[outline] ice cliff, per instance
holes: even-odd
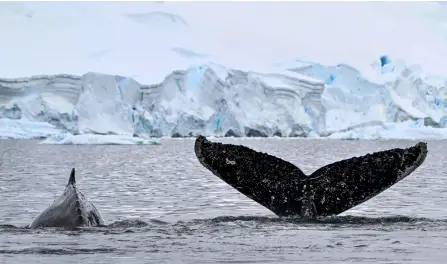
[[[377,72],[376,81],[363,77],[360,72],[347,65],[325,66],[311,62],[295,61],[287,66],[288,70],[278,70],[272,73],[242,71],[211,63],[172,72],[159,84],[140,84],[131,78],[90,72],[82,76],[66,75],[40,76],[17,79],[0,79],[0,136],[8,138],[27,138],[46,137],[63,132],[74,134],[111,134],[144,137],[175,137],[194,136],[200,134],[208,136],[289,137],[302,137],[381,138],[379,134],[391,130],[400,131],[396,126],[403,130],[437,128],[436,138],[442,137],[446,123],[445,110],[447,81],[440,79],[424,78],[418,68],[405,66],[402,62],[389,62],[387,58],[381,58],[370,66]]]
[[[446,7],[432,2],[403,3],[391,2],[381,3],[371,2],[359,3],[283,2],[247,3],[225,2],[217,3],[147,2],[10,2],[0,3],[0,34],[3,40],[0,55],[0,138],[44,138],[52,135],[50,141],[71,142],[88,138],[87,142],[96,142],[99,135],[107,135],[109,143],[115,135],[119,142],[143,142],[146,137],[180,137],[201,134],[208,136],[248,136],[321,137],[353,139],[404,138],[447,138],[445,102],[446,98],[447,58],[447,24]]]

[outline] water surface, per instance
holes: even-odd
[[[62,146],[40,145],[35,141],[0,141],[3,157],[0,164],[0,263],[20,264],[29,263],[277,263],[443,263],[447,255],[447,189],[444,157],[447,153],[447,141],[430,141],[428,157],[422,166],[410,176],[378,196],[344,213],[340,216],[311,221],[296,219],[278,219],[269,211],[236,191],[213,175],[198,163],[193,151],[193,139],[166,139],[156,146]],[[342,159],[395,147],[408,147],[416,141],[355,141],[276,139],[218,139],[227,142],[240,144],[281,157],[299,166],[307,174],[326,164]],[[71,230],[55,229],[35,230],[23,229],[63,191],[72,167],[77,169],[77,185],[96,206],[109,226],[101,228],[90,228]]]

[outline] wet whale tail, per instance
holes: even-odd
[[[300,169],[291,163],[266,153],[258,152],[244,146],[211,142],[202,136],[196,138],[194,149],[196,156],[201,164],[222,180],[246,196],[260,204],[279,216],[308,216],[312,217],[321,216],[337,215],[376,196],[412,173],[424,162],[428,152],[426,143],[420,142],[413,146],[405,149],[396,148],[343,160],[321,167],[309,176],[305,175]]]

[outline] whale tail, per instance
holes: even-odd
[[[67,186],[70,185],[75,185],[76,181],[75,180],[75,168],[72,168],[69,179]]]
[[[278,216],[320,216],[337,215],[375,196],[409,175],[421,165],[427,156],[427,144],[422,142],[405,149],[392,149],[336,162],[325,166],[317,170],[308,177],[297,167],[291,163],[265,153],[255,151],[247,147],[235,145],[210,142],[204,136],[199,136],[195,142],[195,153],[200,163],[218,177],[243,194],[270,210]]]

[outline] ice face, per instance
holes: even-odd
[[[2,77],[35,76],[27,78],[0,79],[0,137],[15,138],[37,138],[53,136],[66,132],[72,134],[111,134],[128,137],[188,136],[200,134],[210,136],[283,136],[354,138],[445,138],[446,116],[445,106],[447,81],[444,77],[433,77],[429,74],[445,74],[447,62],[438,59],[447,55],[445,6],[434,3],[366,3],[362,5],[350,3],[297,3],[269,3],[253,9],[250,3],[237,6],[241,12],[236,12],[232,3],[220,3],[218,7],[196,3],[200,8],[173,3],[139,3],[131,5],[124,3],[2,3],[0,11],[4,27],[0,26],[0,34],[8,41],[0,52]],[[21,45],[40,32],[48,37],[32,39],[33,47]],[[291,23],[307,25],[293,28],[282,26]],[[265,20],[261,14],[268,15],[272,19]],[[65,23],[55,23],[62,17]],[[206,9],[206,14],[195,12]],[[51,75],[60,72],[71,74]],[[230,22],[227,12],[232,12]],[[354,41],[356,45],[345,48]],[[355,31],[355,40],[350,39]],[[416,34],[419,42],[413,41]]]

